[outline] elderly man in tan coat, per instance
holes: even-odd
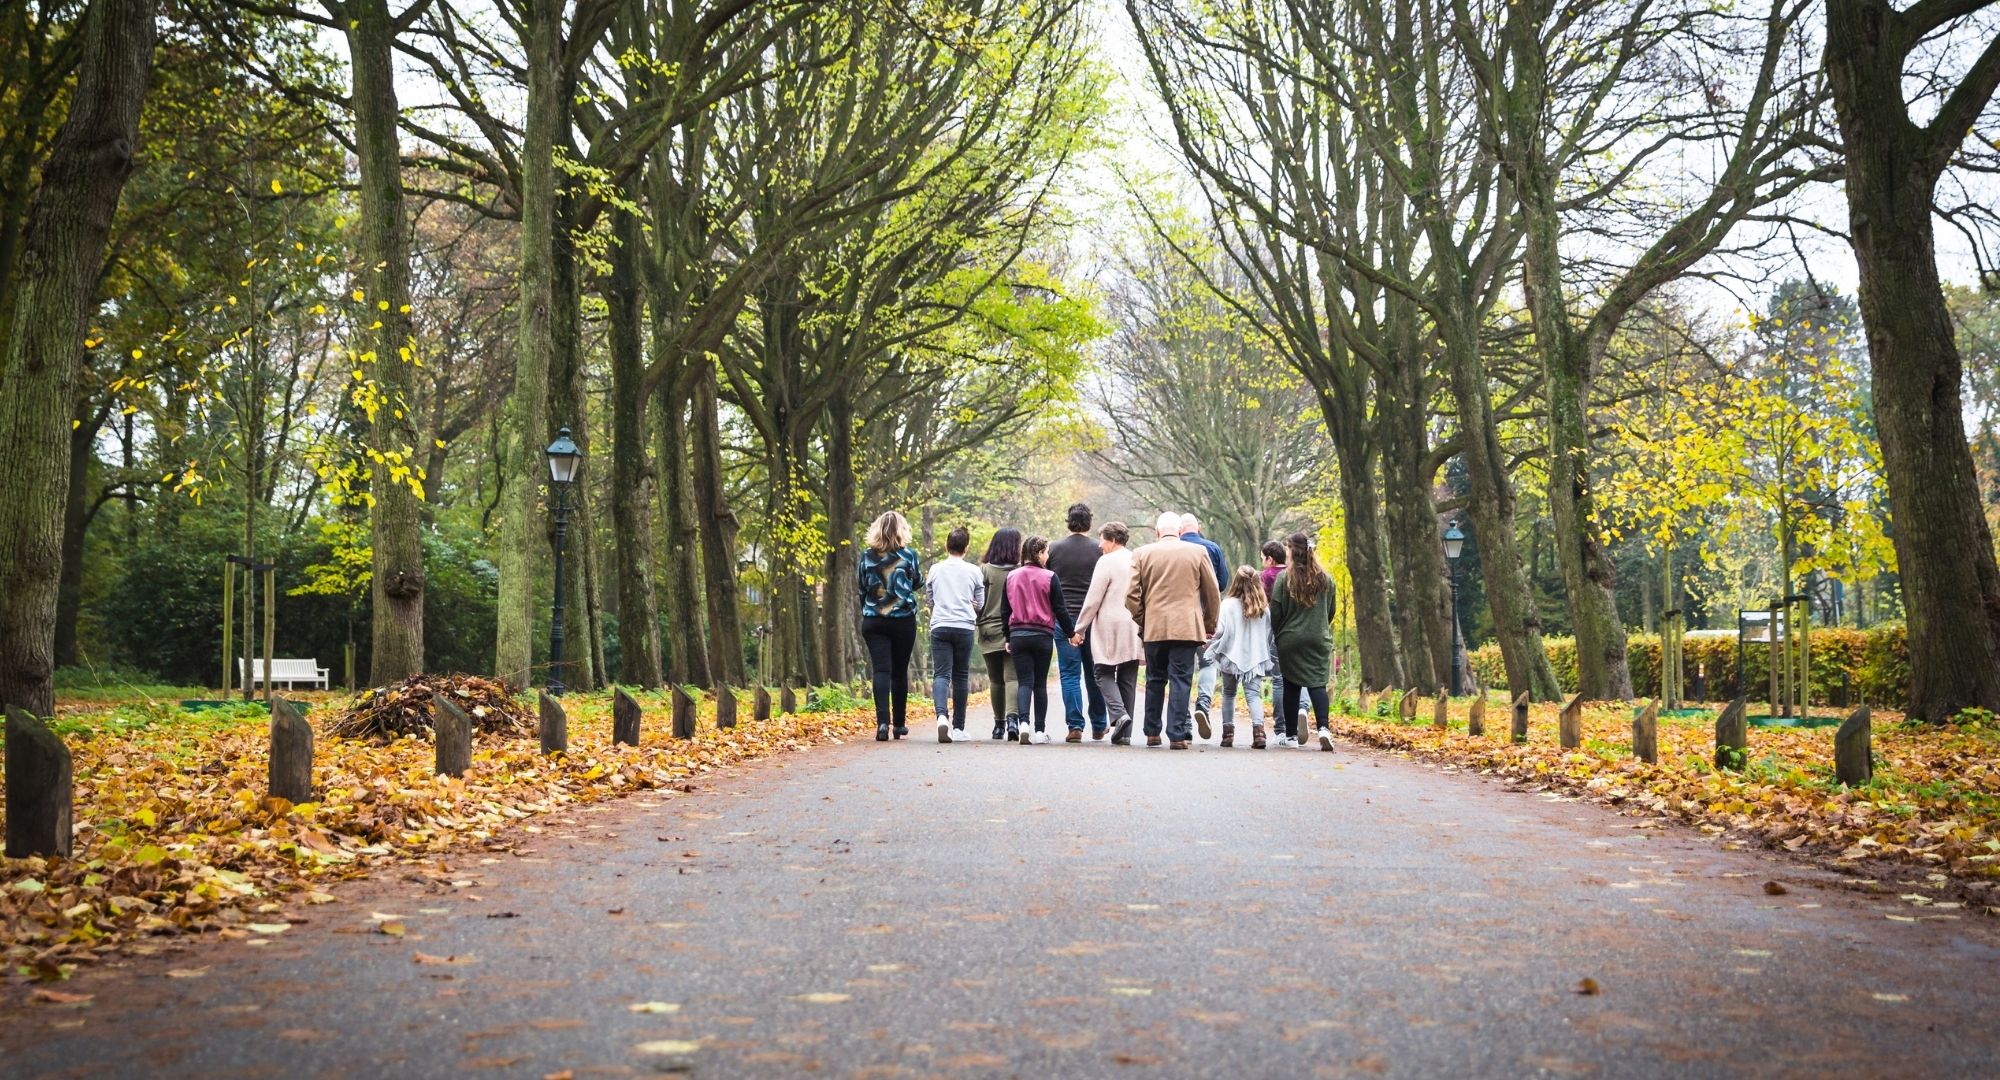
[[[1145,728],[1149,747],[1161,743],[1163,706],[1166,710],[1166,733],[1171,749],[1188,749],[1191,740],[1189,700],[1199,650],[1215,631],[1220,609],[1220,594],[1207,550],[1179,538],[1181,515],[1164,512],[1155,526],[1160,538],[1136,553],[1125,604],[1139,627],[1144,643],[1146,675]]]

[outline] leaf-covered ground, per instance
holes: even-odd
[[[1873,734],[1875,773],[1871,783],[1850,789],[1834,779],[1833,728],[1750,728],[1746,768],[1737,773],[1713,768],[1713,713],[1659,719],[1659,764],[1649,765],[1632,756],[1631,707],[1612,703],[1585,706],[1581,748],[1564,752],[1557,739],[1558,705],[1540,704],[1531,707],[1529,742],[1518,746],[1509,742],[1507,705],[1496,697],[1487,708],[1485,736],[1475,739],[1465,730],[1469,699],[1452,702],[1448,729],[1435,729],[1429,700],[1422,703],[1413,722],[1402,722],[1386,700],[1365,717],[1349,709],[1332,717],[1336,732],[1349,740],[1477,772],[1494,774],[1698,825],[1706,831],[1823,858],[1868,877],[1884,865],[1970,901],[1973,908],[2000,915],[2000,727],[1987,720],[1937,727],[1877,717]],[[1933,900],[1912,893],[1912,904],[1956,906],[1960,900]]]
[[[407,737],[385,745],[324,735],[325,723],[347,699],[338,695],[306,694],[317,730],[314,781],[318,802],[296,805],[267,798],[268,714],[255,706],[186,713],[169,702],[59,710],[58,728],[74,755],[76,833],[73,859],[0,859],[0,977],[59,978],[80,964],[121,948],[145,949],[145,936],[202,932],[245,938],[283,933],[287,908],[331,899],[319,887],[387,863],[409,862],[485,842],[504,826],[562,807],[675,785],[698,773],[776,752],[846,739],[873,719],[857,711],[808,713],[755,722],[745,701],[734,730],[716,731],[712,701],[702,701],[697,739],[674,741],[665,697],[640,694],[647,715],[639,748],[611,745],[609,694],[568,696],[570,753],[544,758],[535,739],[479,738],[470,771],[461,779],[437,776],[432,743]]]

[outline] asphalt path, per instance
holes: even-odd
[[[540,820],[480,851],[338,888],[339,902],[289,912],[304,923],[266,942],[199,940],[80,977],[64,989],[97,996],[85,1009],[23,1004],[22,986],[0,990],[0,1073],[9,1076],[869,1076],[1976,1076],[2000,1073],[1993,1013],[2000,954],[1989,920],[1915,908],[1772,853],[1726,850],[1703,834],[1362,749],[1274,751],[938,742],[926,726],[910,742],[859,742],[784,756],[707,778],[694,792],[652,793]],[[375,932],[390,915],[403,936]]]

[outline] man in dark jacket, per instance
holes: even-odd
[[[1058,636],[1056,644],[1059,678],[1068,731],[1065,741],[1080,742],[1087,714],[1094,740],[1104,738],[1108,729],[1107,708],[1093,674],[1094,664],[1088,632],[1079,645],[1072,645],[1067,637]],[[1070,506],[1067,515],[1068,536],[1049,545],[1047,565],[1061,583],[1066,608],[1073,623],[1081,612],[1097,562],[1102,554],[1101,544],[1090,535],[1093,517],[1090,506],[1080,503]]]
[[[1219,590],[1227,590],[1232,573],[1219,546],[1201,535],[1201,523],[1194,514],[1184,514],[1181,519],[1180,539],[1204,549],[1215,573]],[[1194,715],[1197,730],[1203,740],[1210,737],[1210,713],[1219,671],[1214,662],[1201,662],[1197,667]]]

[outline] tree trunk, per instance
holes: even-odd
[[[1536,700],[1555,700],[1561,692],[1543,646],[1540,623],[1515,534],[1515,499],[1492,415],[1488,379],[1478,347],[1478,331],[1470,313],[1471,304],[1461,296],[1449,295],[1446,301],[1453,317],[1440,322],[1439,331],[1445,342],[1443,350],[1458,411],[1468,475],[1472,488],[1468,509],[1476,537],[1490,609],[1512,696],[1527,692]]]
[[[728,503],[721,451],[716,373],[709,363],[694,387],[692,429],[695,444],[693,458],[708,618],[710,673],[714,681],[739,688],[748,682],[744,658],[744,640],[736,579],[738,522]]]
[[[828,430],[826,507],[829,550],[826,559],[825,597],[819,612],[823,667],[829,679],[842,680],[858,670],[858,620],[859,486],[853,462],[853,406],[844,393],[835,395],[827,411]]]
[[[62,568],[59,582],[54,643],[54,663],[58,668],[78,663],[77,639],[83,583],[83,563],[90,515],[85,506],[88,487],[88,468],[93,459],[93,448],[104,418],[101,412],[74,418],[78,425],[69,432],[69,482],[64,508],[61,556]]]
[[[1380,433],[1385,510],[1391,547],[1397,604],[1395,608],[1401,643],[1400,655],[1408,681],[1422,694],[1431,695],[1449,684],[1451,635],[1447,614],[1446,570],[1435,508],[1422,411],[1407,388],[1382,388],[1377,395],[1377,429]]]
[[[575,219],[575,197],[564,193],[557,198],[551,264],[551,332],[555,345],[551,360],[548,421],[543,438],[550,441],[566,425],[582,456],[569,493],[570,517],[564,588],[568,597],[565,684],[570,690],[591,691],[603,680],[602,615],[595,573],[597,538],[591,447],[593,442],[581,351],[581,287],[571,234]],[[559,140],[569,142],[567,111],[559,127]],[[573,144],[567,148],[572,158],[579,156]]]
[[[1972,707],[2000,711],[2000,577],[1962,421],[1962,362],[1937,272],[1933,231],[1934,191],[1941,170],[1965,131],[1932,132],[1911,123],[1903,101],[1903,66],[1910,43],[1901,15],[1879,0],[1833,0],[1828,5],[1826,63],[1846,152],[1852,246],[1859,266],[1859,300],[1869,344],[1874,412],[1887,480],[1911,669],[1909,716],[1937,722]]]
[[[423,670],[424,567],[421,532],[423,498],[413,486],[426,483],[417,470],[425,455],[419,450],[417,356],[409,315],[409,233],[404,209],[393,55],[396,31],[386,0],[349,0],[335,8],[346,20],[360,189],[360,261],[367,315],[375,322],[369,372],[379,397],[370,412],[372,450],[379,455],[371,476],[372,622],[370,675],[377,686],[398,681]]]
[[[666,596],[663,606],[667,625],[668,679],[677,684],[705,684],[709,682],[707,650],[703,638],[704,619],[701,609],[700,542],[693,496],[694,483],[690,467],[686,413],[687,400],[680,387],[681,379],[672,379],[662,384],[658,459],[664,472],[661,512],[666,543]]]
[[[1397,651],[1387,592],[1387,570],[1382,553],[1378,498],[1371,455],[1357,439],[1336,439],[1335,443],[1344,515],[1345,563],[1349,572],[1362,682],[1370,688],[1381,689],[1403,685],[1403,674]],[[1322,412],[1330,412],[1338,407],[1321,394]],[[1327,416],[1330,430],[1338,430],[1334,416]]]
[[[506,470],[495,561],[499,572],[495,660],[496,676],[518,691],[529,685],[533,651],[535,579],[545,541],[540,494],[547,474],[542,451],[546,442],[549,365],[555,346],[551,319],[555,301],[552,269],[556,208],[554,149],[566,106],[562,59],[563,0],[526,0],[524,32],[528,90],[519,183],[521,207],[518,320],[514,385],[506,414]]]
[[[150,74],[155,32],[155,0],[96,0],[84,15],[84,46],[67,116],[52,145],[22,238],[22,257],[12,286],[14,310],[0,382],[0,701],[44,717],[53,713],[53,648],[64,511],[69,492],[69,420],[74,414],[82,342],[114,213],[135,163],[139,118]]]
[[[614,241],[607,252],[611,269],[603,291],[608,310],[611,385],[613,479],[611,497],[616,546],[620,652],[619,681],[657,690],[662,680],[661,645],[654,577],[652,520],[658,477],[648,457],[645,395],[641,383],[646,362],[641,345],[641,308],[635,262],[640,238],[636,220],[622,211],[614,211]]]

